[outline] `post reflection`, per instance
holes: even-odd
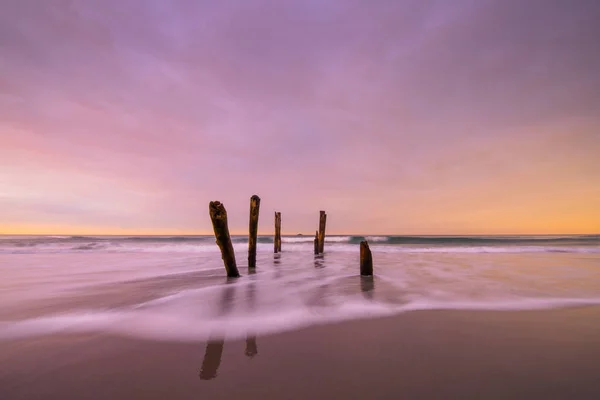
[[[249,313],[255,312],[256,304],[256,276],[250,276],[251,281],[247,288],[247,308]],[[258,352],[256,340],[256,336],[252,334],[248,334],[246,341],[246,348],[244,354],[250,358],[252,358],[258,354]],[[279,255],[280,254],[275,254],[277,260]]]
[[[257,342],[256,341],[256,336],[252,335],[249,335],[246,339],[246,343],[245,354],[247,357],[252,358],[258,354]]]
[[[362,276],[360,277],[361,281],[361,291],[366,299],[371,300],[373,299],[375,285],[374,284],[374,277],[372,276]]]
[[[199,375],[200,380],[208,380],[215,379],[218,375],[218,370],[221,364],[224,345],[224,339],[213,339],[208,342],[207,343],[204,356]],[[257,338],[255,334],[250,334],[246,337],[244,355],[252,360],[258,353]]]
[[[221,362],[224,345],[224,339],[210,339],[207,343],[203,360],[199,376],[201,380],[210,380],[218,377],[218,372]],[[232,311],[235,301],[236,290],[235,279],[228,279],[225,286],[222,291],[219,306],[219,316],[224,316],[228,314]],[[249,270],[249,278],[251,281],[247,287],[246,294],[246,307],[248,312],[253,312],[256,307],[256,272],[253,270]],[[255,357],[258,353],[257,339],[255,334],[249,333],[246,339],[244,355],[250,358]]]
[[[223,351],[224,344],[224,340],[210,340],[207,344],[204,357],[201,368],[199,376],[201,380],[210,380],[216,378],[217,376],[218,369],[221,363],[221,359]]]
[[[274,256],[273,260],[273,264],[275,267],[279,267],[281,263],[281,253],[275,253]],[[274,278],[277,279],[281,278],[282,274],[281,268],[275,268],[275,274]]]
[[[216,378],[217,376],[218,369],[221,363],[221,359],[224,345],[224,339],[210,339],[207,343],[203,360],[199,376],[201,380],[210,380]],[[234,304],[236,287],[235,284],[236,278],[227,278],[224,289],[222,289],[218,308],[218,315],[223,316],[230,313]]]
[[[234,304],[236,287],[234,284],[236,282],[236,278],[227,278],[225,287],[222,291],[219,306],[219,316],[223,316],[231,312]]]
[[[324,254],[319,254],[314,256],[314,264],[315,268],[324,268],[325,266],[325,259]]]
[[[251,313],[255,311],[256,305],[256,279],[255,272],[252,272],[248,278],[250,282],[247,287],[246,294],[246,309]]]

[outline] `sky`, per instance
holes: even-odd
[[[312,233],[318,227],[319,209],[328,211],[328,233],[385,234],[449,234],[600,233],[600,2],[593,0],[270,0],[209,1],[115,0],[1,0],[0,5],[0,234],[210,234],[212,229],[208,211],[209,200],[220,200],[227,208],[231,233],[247,233],[250,196],[262,197],[259,233],[273,232],[273,211],[281,211],[283,234]]]

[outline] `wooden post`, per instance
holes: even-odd
[[[318,235],[319,243],[319,250],[318,248],[319,253],[324,253],[325,232],[327,215],[326,215],[325,211],[320,211],[320,218]]]
[[[234,251],[229,232],[227,218],[227,213],[223,204],[218,201],[211,201],[209,205],[209,212],[213,227],[217,244],[221,251],[223,261],[227,272],[227,276],[231,278],[238,277],[240,276],[237,268]]]
[[[315,234],[314,245],[314,254],[317,255],[319,254],[319,233],[317,230]]]
[[[275,212],[275,226],[274,247],[274,253],[278,253],[281,252],[281,212]]]
[[[360,276],[373,276],[373,268],[372,255],[367,241],[360,241]]]
[[[258,224],[260,204],[260,199],[257,195],[253,195],[250,200],[250,208],[249,229],[248,252],[248,268],[253,270],[256,266],[256,258],[257,238]]]

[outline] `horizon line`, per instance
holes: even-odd
[[[366,233],[336,233],[326,234],[326,236],[405,236],[409,237],[412,236],[416,237],[421,236],[550,236],[567,235],[571,236],[596,235],[600,235],[600,232],[590,233],[583,233],[496,233],[483,233],[439,234],[430,233],[424,234],[400,234],[396,233],[392,234]],[[83,236],[140,236],[170,236],[174,237],[183,236],[214,236],[214,233],[207,233],[163,234],[158,233],[154,234],[139,234],[133,233],[129,234],[105,233],[0,233],[0,236]],[[297,233],[295,234],[282,234],[282,236],[314,236],[313,234]],[[248,233],[231,233],[230,236],[248,236]],[[258,236],[274,236],[274,233],[258,233]]]

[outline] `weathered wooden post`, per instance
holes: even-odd
[[[227,213],[222,203],[218,201],[211,201],[209,205],[209,213],[212,222],[217,244],[221,251],[223,261],[227,272],[227,276],[231,278],[238,277],[240,276],[237,268],[234,251],[229,232],[227,218]]]
[[[319,254],[319,233],[317,230],[315,234],[314,245],[314,254],[317,255]]]
[[[360,276],[373,276],[373,268],[372,255],[367,241],[360,241]]]
[[[278,253],[281,252],[281,212],[275,212],[275,226],[274,247],[274,253]]]
[[[319,253],[324,253],[325,232],[327,215],[326,215],[325,211],[320,211],[320,218],[318,235],[319,243]]]
[[[258,195],[253,195],[250,200],[250,208],[249,229],[248,252],[248,268],[253,270],[256,266],[256,258],[257,238],[258,224],[260,204],[260,199]]]

